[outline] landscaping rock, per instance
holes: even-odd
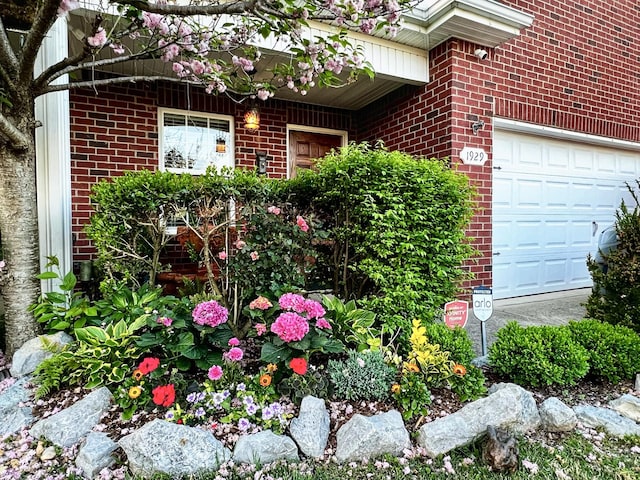
[[[62,447],[68,447],[78,442],[89,433],[100,420],[109,407],[113,396],[106,386],[94,391],[68,408],[37,422],[31,429],[30,433],[32,437],[37,438],[43,437],[55,444]]]
[[[209,432],[201,429],[172,423],[164,420],[156,419],[130,434],[120,439],[118,445],[125,451],[132,474],[146,478],[150,478],[157,475],[166,475],[172,478],[183,478],[217,470],[220,464],[225,462],[230,458],[231,454],[227,448]]]
[[[435,420],[422,426],[418,433],[418,444],[426,450],[427,455],[434,457],[444,454],[454,449],[474,442],[482,437],[490,424],[516,433],[522,433],[537,428],[540,424],[540,417],[535,400],[531,394],[516,384],[499,384],[490,389],[491,393],[488,397],[472,402],[453,414]]]
[[[379,456],[385,454],[400,456],[403,450],[411,446],[409,434],[405,427],[401,414],[395,410],[368,417],[359,414],[355,415],[337,431],[337,439],[336,458],[338,462],[359,461]]]
[[[482,453],[483,462],[493,471],[498,472],[508,472],[512,473],[517,470],[519,462],[519,451],[516,438],[507,431],[490,425],[487,428],[487,437],[483,446]]]
[[[43,339],[59,347],[61,347],[73,341],[73,338],[64,332],[59,332],[52,335],[42,335],[28,341],[19,348],[14,354],[11,367],[10,372],[13,377],[19,378],[32,373],[41,362],[47,358],[51,357],[53,353],[46,349],[43,343]]]
[[[307,396],[302,400],[298,417],[292,420],[289,427],[290,433],[300,450],[306,455],[311,457],[318,458],[324,454],[330,431],[330,417],[325,405],[325,400],[311,396]]]
[[[550,397],[543,402],[539,408],[539,412],[541,419],[541,427],[545,430],[551,432],[564,432],[573,430],[577,424],[577,418],[575,412],[558,398],[554,397]]]
[[[0,394],[0,437],[7,435],[14,434],[24,427],[30,425],[34,420],[31,408],[21,405],[30,398],[30,391],[24,386],[28,381],[28,377],[23,377]]]
[[[640,435],[640,426],[630,419],[621,415],[615,411],[607,408],[584,405],[573,407],[579,421],[584,425],[593,428],[601,427],[609,434],[620,437],[627,435]]]
[[[609,402],[609,406],[622,415],[636,422],[640,422],[640,398],[630,394],[626,394]]]
[[[90,432],[87,436],[85,441],[79,451],[75,462],[77,467],[81,469],[87,478],[93,478],[103,469],[108,467],[114,463],[115,459],[111,454],[118,448],[117,444],[109,438],[107,434],[100,432]]]
[[[233,454],[233,460],[240,463],[253,464],[265,464],[280,460],[286,460],[299,461],[298,449],[295,443],[290,437],[282,435],[277,435],[270,430],[266,430],[253,434],[241,436],[236,444]]]

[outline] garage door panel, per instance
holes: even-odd
[[[623,183],[640,177],[640,153],[629,152],[510,132],[497,132],[494,147],[494,165],[501,168],[493,170],[493,257],[494,293],[495,299],[591,286],[591,280],[586,264],[587,254],[595,254],[600,232],[615,221],[615,213],[624,197],[629,204],[631,199]]]

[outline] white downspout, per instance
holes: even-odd
[[[41,269],[47,264],[46,256],[54,255],[58,257],[63,275],[72,270],[71,181],[70,115],[69,92],[65,90],[47,94],[36,99],[35,106],[36,119],[42,122],[42,126],[36,129],[37,188]],[[67,18],[59,18],[48,33],[38,54],[36,61],[35,75],[39,74],[48,67],[68,56]],[[42,281],[43,292],[50,291],[56,287],[57,281]],[[56,83],[68,83],[67,75],[56,80]]]

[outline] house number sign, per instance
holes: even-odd
[[[487,154],[485,153],[484,149],[480,148],[468,147],[465,146],[460,153],[460,157],[463,163],[467,165],[476,165],[480,166],[484,165],[488,158]]]

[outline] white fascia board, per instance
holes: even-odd
[[[453,10],[473,12],[484,18],[520,29],[528,27],[532,25],[534,19],[533,15],[531,15],[492,0],[427,0],[420,3],[415,7],[404,15],[407,22],[414,23],[430,24],[437,20],[441,15],[447,15],[447,12]]]

